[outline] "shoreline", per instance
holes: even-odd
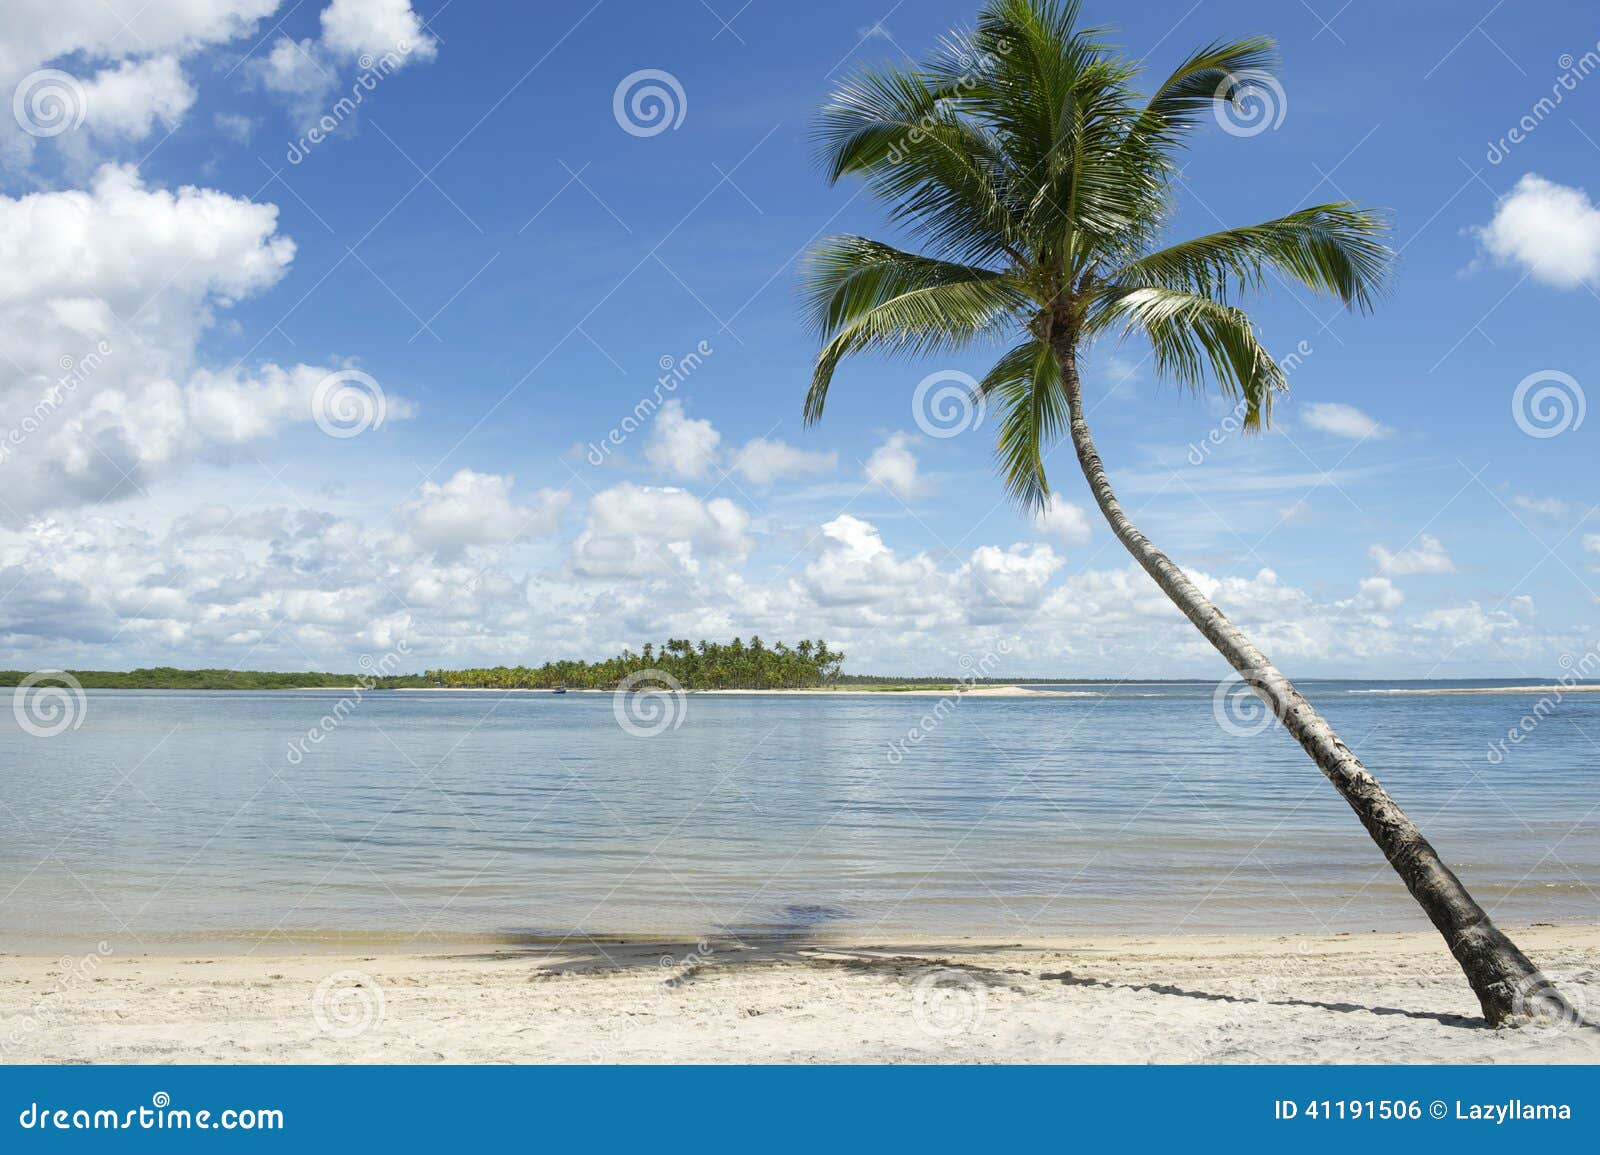
[[[755,940],[630,938],[458,941],[425,950],[382,952],[344,944],[330,954],[265,946],[257,954],[0,954],[0,1062],[462,1062],[1311,1062],[1600,1062],[1600,1029],[1567,1022],[1505,1032],[1485,1028],[1470,990],[1435,932],[1420,931],[1334,935],[1084,935],[1043,939],[784,936]],[[1539,926],[1507,929],[1592,1019],[1600,1003],[1600,926]]]
[[[685,689],[682,693],[699,696],[808,696],[949,697],[1103,697],[1126,688],[1144,686],[1195,686],[1212,684],[1199,682],[1121,683],[1096,689],[1035,689],[1022,685],[998,685],[894,688],[822,687],[782,689]],[[1561,695],[1581,693],[1600,693],[1600,684],[1548,685],[1526,686],[1444,687],[1410,687],[1336,690],[1350,695],[1402,696],[1493,695]],[[385,693],[444,693],[555,694],[553,689],[522,687],[398,687]],[[614,690],[569,687],[567,694],[610,695]],[[1313,695],[1320,686],[1309,680],[1300,684],[1310,686]],[[1088,686],[1094,683],[1061,683],[1065,686]],[[298,689],[317,690],[329,687],[306,687]]]

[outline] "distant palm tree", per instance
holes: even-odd
[[[986,338],[1012,345],[979,384],[980,396],[1000,409],[996,454],[1007,491],[1023,508],[1037,512],[1050,503],[1044,453],[1067,433],[1095,500],[1118,540],[1272,710],[1344,797],[1449,945],[1493,1025],[1566,1007],[1527,958],[1494,924],[1413,823],[1306,699],[1180,569],[1128,520],[1113,491],[1085,419],[1078,360],[1083,343],[1116,330],[1144,335],[1158,373],[1197,391],[1211,378],[1240,406],[1247,430],[1264,427],[1286,378],[1236,301],[1275,273],[1365,311],[1391,264],[1382,217],[1349,203],[1319,205],[1250,227],[1230,229],[1163,247],[1181,149],[1188,133],[1271,68],[1273,43],[1264,38],[1212,42],[1193,53],[1145,100],[1133,88],[1139,68],[1107,47],[1098,31],[1078,29],[1078,0],[990,0],[973,31],[952,35],[922,68],[866,71],[839,89],[821,114],[817,137],[829,180],[858,174],[928,252],[911,253],[859,236],[834,237],[815,246],[806,269],[806,296],[823,341],[804,411],[808,424],[821,418],[831,379],[843,357],[870,350],[910,356],[961,349]]]

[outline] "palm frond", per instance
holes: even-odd
[[[1226,300],[1242,290],[1261,289],[1268,270],[1275,270],[1317,292],[1335,296],[1348,306],[1367,311],[1386,280],[1392,253],[1382,240],[1388,228],[1382,215],[1345,202],[1308,208],[1271,221],[1194,238],[1134,260],[1107,278],[1123,285],[1165,287]]]
[[[837,237],[821,243],[809,255],[802,285],[811,316],[823,339],[805,406],[805,420],[810,424],[820,418],[834,371],[845,356],[871,349],[893,354],[918,355],[941,349],[958,349],[988,334],[998,334],[1030,300],[1010,275],[904,252],[887,245],[857,237]]]
[[[996,459],[1007,494],[1024,511],[1039,512],[1049,506],[1050,490],[1042,457],[1065,434],[1069,422],[1068,402],[1062,383],[1060,367],[1047,344],[1036,339],[1017,346],[1000,359],[979,384],[979,393],[988,405],[998,405],[1002,410],[997,434]]]
[[[1232,100],[1247,80],[1270,75],[1277,65],[1275,42],[1269,37],[1257,36],[1231,40],[1219,39],[1201,47],[1177,66],[1150,98],[1130,131],[1130,140],[1136,144],[1156,142],[1170,147],[1212,111],[1219,100]]]
[[[1084,333],[1098,333],[1120,323],[1125,331],[1139,331],[1149,340],[1157,373],[1185,387],[1200,391],[1209,377],[1215,380],[1225,396],[1241,398],[1245,402],[1244,428],[1252,432],[1269,424],[1274,396],[1287,388],[1284,372],[1260,342],[1253,323],[1244,311],[1205,296],[1160,287],[1119,288],[1107,291],[1093,304]]]

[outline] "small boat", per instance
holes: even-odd
[[[559,686],[553,689],[552,694],[566,694],[568,689],[564,686]]]

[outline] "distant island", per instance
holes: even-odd
[[[410,674],[346,673],[310,671],[263,671],[210,668],[141,667],[128,671],[70,669],[63,671],[85,689],[241,690],[250,691],[363,687],[367,689],[611,689],[623,686],[631,676],[650,671],[664,671],[685,690],[794,690],[803,689],[938,690],[982,686],[1119,683],[1116,678],[1009,677],[844,674],[840,671],[846,655],[821,640],[804,640],[792,647],[782,642],[768,645],[757,635],[746,642],[738,637],[727,643],[672,638],[660,644],[646,643],[638,653],[628,650],[602,661],[549,661],[535,668],[525,665],[433,670]],[[28,671],[0,670],[0,687],[18,686],[33,675]],[[1144,679],[1180,683],[1188,679]],[[653,688],[641,680],[637,688]]]
[[[420,674],[335,673],[314,671],[282,672],[218,669],[140,668],[129,671],[63,670],[85,689],[262,690],[364,687],[371,689],[481,688],[486,689],[609,689],[623,685],[630,676],[650,671],[664,672],[686,689],[814,689],[840,682],[844,653],[830,649],[824,641],[803,640],[793,648],[783,643],[768,645],[755,635],[747,643],[738,637],[728,644],[674,638],[596,662],[563,660],[532,667],[526,665],[427,671]],[[0,671],[0,687],[21,685],[30,671]],[[897,682],[905,679],[847,679],[851,680]]]

